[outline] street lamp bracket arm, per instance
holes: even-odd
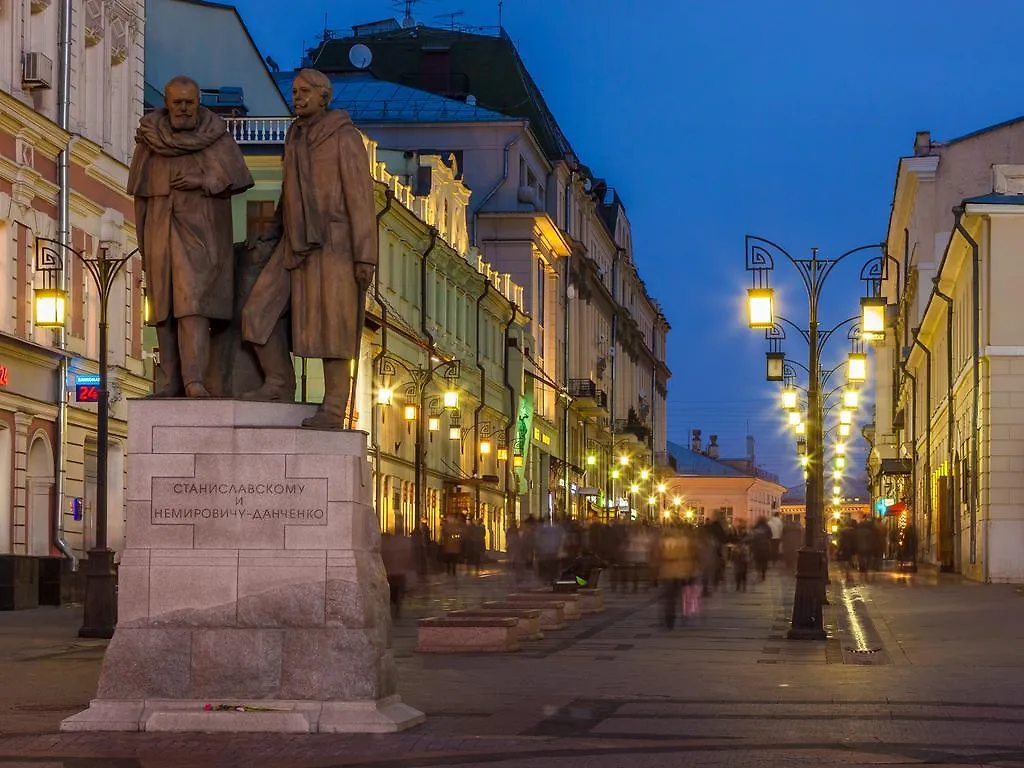
[[[69,254],[80,261],[93,279],[101,297],[101,303],[106,303],[118,275],[126,263],[139,253],[138,248],[117,257],[110,257],[109,247],[101,244],[96,255],[92,256],[75,249],[60,241],[48,238],[36,237],[35,242],[35,269],[43,273],[52,279],[66,268]]]

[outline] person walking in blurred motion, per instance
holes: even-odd
[[[632,583],[632,590],[635,594],[638,590],[638,585],[642,574],[647,572],[653,546],[653,537],[648,525],[635,525],[629,533],[627,538],[625,554],[626,564]]]
[[[475,575],[479,575],[486,543],[486,533],[482,522],[479,518],[475,518],[469,522],[466,531],[465,545],[466,561],[467,575],[471,567],[474,571]]]
[[[658,578],[662,589],[664,626],[669,630],[675,627],[677,614],[682,604],[683,589],[697,573],[696,554],[692,540],[681,527],[671,526],[664,529],[660,538]]]
[[[748,539],[749,541],[752,560],[761,582],[766,579],[767,568],[771,554],[771,530],[766,519],[762,517],[758,519]]]
[[[748,574],[750,557],[750,548],[745,536],[737,538],[731,546],[730,554],[730,558],[732,562],[735,587],[736,592],[747,591]]]
[[[557,521],[548,521],[542,525],[536,533],[536,552],[538,564],[538,575],[545,585],[551,584],[559,577],[564,535],[562,526]]]
[[[781,552],[782,539],[784,527],[779,511],[775,510],[772,515],[767,521],[771,537],[770,542],[770,561],[773,565],[779,560]]]
[[[857,549],[857,528],[856,523],[852,520],[848,520],[839,533],[837,549],[837,559],[844,567],[844,575],[849,580],[852,570],[854,558],[855,560]]]
[[[385,533],[381,535],[381,555],[389,586],[391,611],[394,618],[399,616],[404,598],[407,591],[410,575],[414,569],[414,560],[412,547],[413,541],[411,537],[399,534]]]
[[[508,560],[510,566],[516,583],[521,583],[525,574],[525,564],[522,549],[522,531],[513,518],[506,531],[506,548]]]
[[[442,525],[441,538],[441,553],[447,575],[456,576],[458,563],[462,557],[464,544],[464,534],[462,522],[453,515],[448,515]]]
[[[874,522],[865,514],[856,529],[856,552],[859,572],[867,579],[874,568],[874,553],[876,538],[876,532]]]

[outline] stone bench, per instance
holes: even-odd
[[[513,610],[534,609],[539,611],[540,626],[542,630],[556,630],[564,628],[566,624],[564,612],[564,603],[547,600],[538,600],[533,602],[521,601],[488,601],[483,604],[483,608],[488,609]]]
[[[538,640],[543,638],[540,617],[540,609],[524,608],[509,608],[505,609],[491,608],[475,608],[449,611],[447,615],[454,618],[467,617],[473,618],[482,617],[511,617],[517,619],[517,640],[522,641]]]
[[[579,620],[582,616],[582,600],[579,594],[556,593],[548,591],[509,594],[506,599],[510,602],[545,600],[564,603],[564,619],[569,620]]]
[[[581,609],[584,614],[604,612],[605,608],[602,591],[598,588],[580,588],[577,593],[580,597],[581,601]]]
[[[519,621],[516,617],[502,616],[492,617],[436,617],[419,620],[417,651],[431,653],[489,652],[510,652],[519,650],[517,638]]]

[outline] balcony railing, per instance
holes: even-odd
[[[642,443],[647,444],[650,439],[650,429],[646,426],[631,421],[627,419],[616,419],[616,433],[622,435],[632,435]]]
[[[568,379],[568,393],[570,397],[577,399],[588,399],[594,401],[598,408],[607,408],[607,394],[602,390],[598,389],[595,383],[589,379],[575,378]]]
[[[239,145],[274,145],[283,144],[287,130],[292,121],[291,117],[246,117],[242,118],[226,118],[229,132]]]

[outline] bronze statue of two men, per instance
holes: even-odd
[[[316,414],[302,422],[306,428],[341,429],[350,395],[353,362],[358,355],[363,313],[361,304],[377,263],[377,230],[369,162],[361,135],[343,110],[329,110],[332,93],[330,80],[316,69],[297,72],[292,88],[295,119],[285,139],[281,196],[269,238],[272,251],[241,310],[241,338],[253,348],[263,372],[263,385],[240,396],[246,399],[293,402],[296,378],[290,354],[323,359],[325,396]],[[160,365],[166,384],[157,396],[209,397],[210,321],[230,321],[233,316],[234,270],[230,198],[254,185],[241,152],[222,119],[200,105],[199,85],[187,77],[176,77],[165,86],[165,108],[145,116],[140,125],[127,190],[135,196],[139,240],[151,303],[150,322],[156,326],[160,348]]]

